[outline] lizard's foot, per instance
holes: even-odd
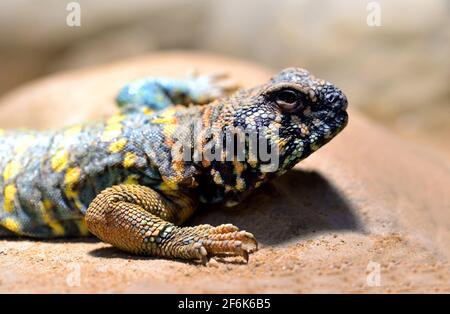
[[[144,186],[123,184],[114,186],[103,191],[92,201],[86,212],[85,219],[90,232],[102,240],[128,252],[147,255],[191,260],[196,259],[206,263],[208,256],[220,255],[224,254],[242,256],[248,261],[248,253],[257,250],[257,244],[253,235],[230,224],[221,225],[216,227],[206,224],[190,227],[180,227],[168,221],[178,221],[176,215],[182,213],[182,209],[177,205],[150,188]],[[185,201],[184,206],[190,203]]]
[[[209,257],[223,255],[238,256],[242,256],[248,263],[248,254],[257,250],[258,245],[254,235],[246,231],[242,230],[231,224],[225,224],[214,227],[206,224],[193,227],[182,227],[174,232],[176,238],[180,239],[176,242],[184,244],[181,249],[185,255],[195,257],[205,265]]]
[[[218,72],[208,75],[198,75],[195,71],[189,75],[190,80],[192,83],[192,96],[195,101],[199,103],[205,103],[213,101],[213,100],[230,94],[236,91],[240,87],[238,83],[234,80],[229,78],[229,74],[226,72]]]

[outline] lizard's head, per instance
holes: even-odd
[[[234,151],[245,151],[245,158],[238,162],[225,162],[217,160],[211,162],[211,177],[209,185],[202,185],[211,187],[211,191],[202,191],[205,200],[217,200],[226,199],[227,206],[232,206],[240,202],[251,190],[275,175],[281,175],[329,141],[346,126],[348,118],[346,111],[348,101],[342,91],[330,83],[314,77],[306,70],[295,68],[288,68],[273,77],[268,83],[251,89],[241,90],[230,97],[217,102],[218,113],[211,113],[213,129],[221,129],[230,127],[246,134],[246,146]],[[252,134],[256,134],[258,143],[252,146],[249,139]],[[257,147],[257,154],[251,153],[251,146]],[[265,147],[261,149],[263,143]]]
[[[330,140],[346,126],[348,119],[347,110],[347,99],[341,90],[329,82],[316,78],[304,69],[294,68],[288,68],[276,75],[266,84],[237,94],[236,98],[238,105],[235,106],[234,125],[247,129],[265,127],[269,133],[275,132],[275,135],[267,137],[277,146],[279,157],[279,163],[276,172],[282,173],[291,168],[299,161],[305,158]]]

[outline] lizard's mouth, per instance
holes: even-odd
[[[337,112],[335,119],[337,127],[337,131],[336,133],[340,132],[348,123],[348,113],[344,110]]]
[[[348,103],[347,98],[340,90],[333,89],[328,98],[326,97],[328,104],[326,108],[322,113],[318,113],[319,120],[323,119],[324,124],[328,127],[329,132],[325,132],[324,137],[324,144],[327,142],[342,130],[348,123],[348,114],[346,111],[348,107]]]
[[[340,132],[345,128],[348,123],[348,113],[344,110],[340,110],[336,112],[330,117],[325,120],[325,124],[330,128],[330,132],[328,134],[324,134],[324,136],[322,145],[328,142],[329,141]]]
[[[314,118],[321,122],[316,125],[313,122],[310,126],[309,134],[304,138],[302,148],[303,150],[302,159],[305,158],[318,149],[329,142],[332,139],[345,128],[348,123],[348,113],[343,109],[339,109],[334,111],[325,113],[323,111],[322,115],[318,115]]]

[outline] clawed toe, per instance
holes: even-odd
[[[231,93],[235,91],[240,87],[238,83],[234,80],[230,78],[229,73],[222,71],[207,75],[199,75],[198,72],[193,72],[189,75],[190,79],[198,81],[198,86],[203,86],[201,93],[206,99],[211,100],[218,98]]]
[[[225,224],[214,227],[206,224],[193,227],[186,227],[179,229],[183,231],[183,237],[180,239],[183,247],[181,257],[185,256],[197,260],[203,264],[207,263],[209,257],[218,256],[241,256],[247,263],[249,259],[249,254],[257,251],[258,245],[254,235],[231,224]]]
[[[256,251],[258,247],[257,242],[254,235],[244,230],[240,230],[235,226],[231,224],[225,224],[209,229],[208,234],[202,242],[208,252],[209,255],[223,255],[242,256],[247,263],[249,258],[249,253],[252,253]]]
[[[229,73],[227,71],[221,70],[222,71],[217,71],[212,73],[206,76],[209,77],[212,81],[216,81],[224,79],[229,77]]]

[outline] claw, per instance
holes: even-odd
[[[186,233],[183,237],[194,242],[193,246],[187,249],[194,249],[195,251],[191,256],[197,259],[201,264],[206,265],[209,261],[209,257],[219,256],[223,255],[228,256],[241,256],[247,264],[249,260],[249,254],[255,252],[258,248],[258,244],[253,234],[250,233],[244,230],[240,230],[235,226],[231,224],[224,224],[214,227],[210,225],[201,225],[194,227],[188,227],[182,228]],[[192,236],[193,230],[199,235]]]
[[[229,73],[225,71],[217,71],[207,76],[212,80],[220,80],[229,77]]]
[[[199,71],[197,67],[193,67],[191,68],[187,71],[187,75],[185,75],[189,78],[195,78],[199,76]]]
[[[192,69],[187,78],[193,80],[193,83],[198,83],[196,90],[196,97],[197,102],[201,103],[205,103],[229,94],[233,93],[240,87],[238,83],[232,79],[230,77],[229,73],[225,71],[220,71],[207,75],[201,75],[194,69]]]
[[[226,90],[233,90],[238,88],[239,86],[237,82],[231,79],[227,79],[227,80],[220,81],[218,84],[220,87]]]
[[[247,264],[248,264],[249,259],[249,255],[247,251],[245,250],[243,250],[241,254],[241,255]]]
[[[204,246],[200,246],[199,248],[199,252],[201,256],[201,262],[205,267],[206,263],[207,265],[208,259],[207,251]]]
[[[201,262],[203,266],[206,266],[208,261],[208,259],[207,255],[202,255],[201,259],[200,263]]]

